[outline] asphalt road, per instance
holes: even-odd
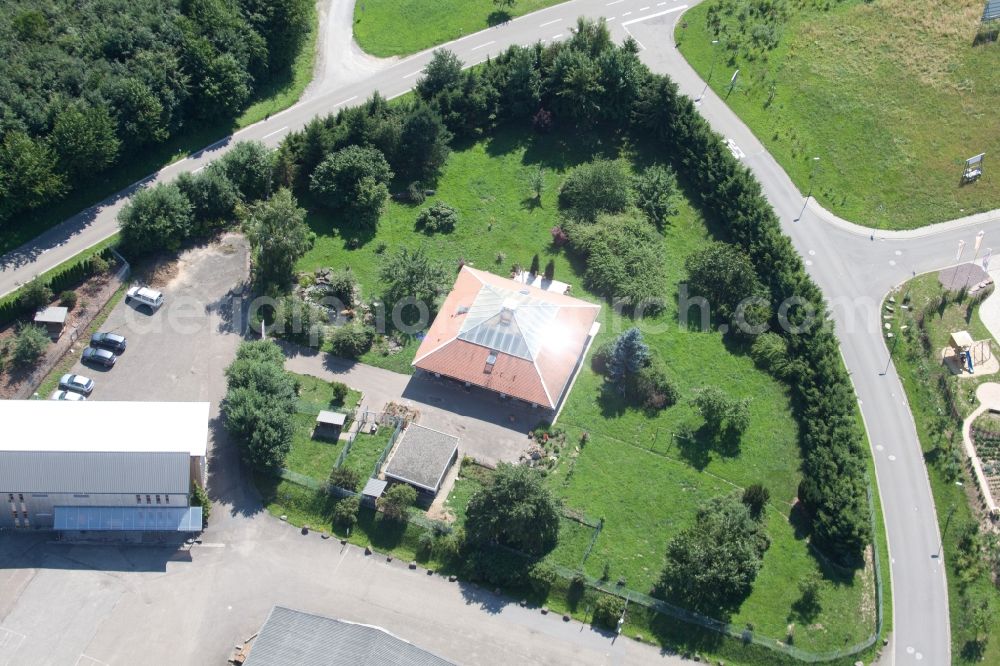
[[[703,114],[721,134],[732,140],[747,166],[755,172],[790,237],[831,304],[845,362],[854,381],[871,440],[889,539],[895,616],[891,658],[899,663],[950,664],[950,643],[947,593],[934,506],[919,444],[906,399],[883,342],[879,303],[888,290],[913,275],[953,264],[959,238],[970,244],[978,230],[987,231],[985,247],[1000,230],[1000,210],[910,232],[877,232],[840,220],[811,201],[798,221],[804,197],[743,123],[710,91],[700,105]],[[326,91],[315,90],[300,104],[198,152],[67,221],[0,260],[0,295],[114,233],[117,211],[134,188],[150,182],[170,181],[183,171],[196,171],[224,153],[237,140],[259,139],[272,146],[314,116],[364,101],[376,89],[389,98],[405,93],[415,83],[430,56],[428,51],[378,67],[366,61],[370,75],[359,81],[347,76],[324,76],[333,88]],[[704,84],[673,47],[672,27],[688,4],[673,0],[574,0],[465,37],[446,46],[472,66],[512,44],[566,39],[577,16],[606,16],[617,38],[632,34],[643,46],[641,57],[655,71],[669,74],[692,98],[700,95]],[[342,29],[330,38],[344,39]]]

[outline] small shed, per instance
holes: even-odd
[[[374,507],[377,501],[383,494],[389,482],[375,478],[369,478],[362,491],[362,502],[366,505]]]
[[[966,331],[958,331],[952,333],[950,337],[950,346],[954,349],[956,354],[968,351],[973,346],[974,342],[970,334]]]
[[[314,437],[335,440],[339,438],[342,429],[346,421],[346,414],[332,411],[322,410],[317,416],[314,432]]]
[[[385,471],[385,476],[390,479],[411,485],[417,490],[432,496],[436,495],[447,472],[458,456],[458,437],[415,424],[411,424],[402,434],[396,450]]]
[[[61,335],[68,313],[68,307],[52,306],[38,311],[34,318],[34,323],[43,327],[52,340],[57,340]]]

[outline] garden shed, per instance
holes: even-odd
[[[362,503],[368,506],[374,507],[377,501],[383,494],[389,482],[375,478],[369,478],[364,487],[361,494]]]
[[[409,484],[419,491],[431,495],[436,495],[447,472],[458,456],[458,437],[415,424],[411,424],[402,434],[396,450],[385,471],[385,476],[389,479]]]
[[[53,306],[38,310],[34,318],[34,323],[44,328],[51,339],[56,340],[60,337],[64,327],[68,313],[68,307]]]
[[[341,432],[346,421],[346,414],[332,411],[323,410],[317,415],[316,424],[314,430],[314,437],[318,438],[335,440],[339,438]]]

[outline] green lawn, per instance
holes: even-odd
[[[733,622],[754,624],[758,633],[782,640],[793,623],[795,645],[810,651],[827,651],[865,640],[874,627],[874,594],[871,566],[852,575],[826,569],[791,523],[792,505],[800,478],[798,432],[787,387],[758,369],[738,345],[714,332],[694,332],[678,325],[674,301],[668,297],[664,314],[638,322],[616,319],[607,304],[602,309],[602,330],[594,347],[632,325],[640,325],[649,344],[658,350],[683,395],[680,404],[654,415],[627,406],[601,390],[602,379],[585,366],[560,416],[559,425],[570,433],[559,464],[546,479],[568,509],[606,523],[583,569],[599,578],[607,562],[611,579],[625,578],[629,588],[648,593],[661,571],[667,540],[689,523],[699,502],[758,482],[769,486],[772,498],[766,524],[773,542],[754,590],[732,617]],[[554,258],[556,278],[572,283],[574,295],[600,302],[582,286],[582,264],[563,249],[552,247],[550,229],[559,223],[557,191],[567,169],[597,155],[637,158],[637,151],[611,137],[567,134],[529,135],[502,128],[495,137],[455,150],[436,185],[436,197],[458,209],[461,219],[454,232],[427,237],[413,229],[419,207],[390,201],[374,236],[355,243],[349,222],[325,213],[311,213],[309,223],[318,236],[315,246],[298,264],[298,270],[351,266],[366,298],[377,294],[379,258],[399,247],[423,244],[431,255],[457,268],[460,261],[505,275],[515,262],[526,266],[537,252],[543,263]],[[714,384],[733,396],[751,398],[751,424],[740,445],[732,450],[713,443],[703,434],[688,442],[673,435],[698,428],[702,422],[687,400],[697,388]],[[684,278],[683,259],[712,238],[701,214],[684,198],[677,215],[665,231],[662,252],[668,280],[664,292],[672,295]],[[560,542],[550,559],[568,568],[580,567],[594,530],[564,519]],[[820,615],[801,623],[792,610],[800,594],[796,582],[814,570],[823,574]],[[475,472],[465,469],[446,504],[461,522],[468,499],[479,485]],[[363,360],[385,367],[407,367],[416,348],[413,341],[392,357],[371,353]],[[530,175],[543,167],[545,185],[540,207],[530,202]],[[574,461],[572,450],[585,430],[591,438]]]
[[[343,465],[356,471],[359,477],[363,481],[367,480],[372,474],[376,463],[388,444],[394,429],[389,426],[381,426],[375,435],[358,433],[349,452],[345,458]]]
[[[367,53],[378,56],[408,55],[496,25],[509,18],[520,16],[556,4],[564,0],[518,0],[512,8],[500,12],[492,0],[359,0],[354,7],[354,37]]]
[[[161,144],[149,146],[142,151],[123,160],[116,166],[98,175],[63,198],[41,208],[26,212],[18,217],[17,223],[0,227],[0,255],[12,250],[72,216],[174,162],[178,161],[226,136],[255,123],[296,103],[312,79],[316,53],[317,30],[315,11],[312,27],[288,75],[278,78],[257,90],[255,97],[250,106],[236,119],[223,119],[208,123],[195,123],[185,126],[178,135]]]
[[[704,79],[712,72],[711,86],[725,98],[733,70],[740,68],[739,83],[726,100],[805,193],[810,187],[811,157],[819,156],[812,191],[820,203],[841,217],[869,227],[908,229],[1000,207],[1000,178],[988,168],[978,183],[963,186],[959,184],[964,159],[983,152],[994,155],[1000,150],[1000,115],[987,111],[1000,105],[1000,78],[996,75],[1000,43],[972,44],[983,9],[983,0],[956,0],[947,4],[925,0],[890,0],[788,3],[789,20],[776,28],[781,35],[776,49],[767,53],[742,51],[731,59],[727,47],[739,42],[735,30],[716,36],[705,24],[711,7],[726,0],[710,0],[691,9],[675,33],[682,52]]]
[[[361,392],[350,389],[343,403],[335,403],[332,399],[332,391],[329,382],[307,375],[294,374],[301,386],[297,405],[297,411],[293,416],[295,428],[291,450],[285,460],[285,467],[294,472],[307,476],[320,482],[326,481],[344,445],[343,441],[331,441],[312,438],[317,414],[322,410],[327,409],[352,413],[361,398]],[[345,429],[349,427],[350,421],[345,424]]]
[[[895,329],[905,324],[912,335],[901,335],[893,353],[894,362],[903,384],[924,452],[943,543],[943,558],[948,566],[947,576],[951,619],[952,651],[954,663],[1000,663],[1000,641],[990,640],[981,661],[972,656],[970,649],[973,637],[966,612],[968,598],[990,598],[993,608],[993,619],[989,634],[995,637],[1000,631],[1000,594],[992,583],[985,565],[963,583],[957,564],[960,560],[959,538],[964,528],[976,520],[972,506],[979,507],[974,481],[964,468],[959,419],[951,416],[952,406],[964,419],[978,404],[969,399],[974,393],[974,387],[983,381],[998,381],[998,375],[979,378],[961,379],[948,375],[946,381],[953,390],[954,400],[947,398],[939,389],[938,377],[942,366],[938,354],[952,331],[967,329],[975,340],[990,338],[979,317],[977,305],[968,300],[948,303],[943,308],[936,305],[943,291],[935,273],[917,277],[902,286],[894,296],[901,303],[904,294],[909,294],[911,311],[896,307]],[[929,353],[919,342],[918,312],[929,307],[923,324],[930,340]]]

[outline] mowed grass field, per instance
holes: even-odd
[[[728,57],[727,35],[716,36],[705,23],[711,7],[721,0],[708,0],[687,12],[675,35],[682,53],[704,79],[712,72],[713,39],[721,39],[710,86],[724,98],[734,69],[740,68],[739,84],[726,100],[786,170],[802,192],[809,190],[811,157],[821,157],[813,174],[813,194],[821,204],[843,218],[862,225],[891,229],[909,229],[1000,207],[1000,172],[989,156],[1000,154],[1000,114],[993,112],[1000,104],[1000,42],[973,45],[984,4],[982,0],[955,0],[945,3],[928,0],[883,0],[824,3],[811,2],[789,3],[790,19],[781,27],[779,45],[764,58]],[[986,152],[986,174],[976,183],[960,185],[964,159]]]
[[[492,0],[357,0],[354,10],[354,36],[361,48],[372,55],[384,57],[408,55],[499,24],[507,20],[557,4],[566,0],[518,0],[512,7],[501,10]]]
[[[716,332],[695,332],[679,325],[673,296],[684,277],[684,257],[711,240],[701,214],[684,198],[663,237],[662,258],[667,270],[665,313],[639,321],[614,316],[609,306],[582,285],[583,264],[567,250],[552,247],[550,230],[560,222],[557,204],[558,187],[568,169],[597,155],[633,157],[634,150],[611,137],[561,134],[533,135],[508,129],[454,152],[436,185],[436,196],[419,206],[391,201],[374,237],[353,248],[348,222],[326,214],[310,214],[309,223],[318,236],[315,246],[299,263],[298,270],[351,266],[368,298],[378,294],[378,267],[382,257],[400,247],[422,247],[457,271],[460,260],[505,276],[513,263],[528,264],[536,252],[544,262],[554,259],[556,279],[571,283],[575,296],[602,303],[602,328],[594,347],[636,324],[643,330],[647,342],[659,352],[682,395],[680,403],[655,415],[625,405],[601,390],[602,379],[585,364],[557,424],[568,431],[570,445],[546,480],[568,508],[605,524],[585,565],[581,562],[592,531],[568,520],[552,561],[600,576],[607,562],[612,580],[624,577],[629,588],[649,592],[660,574],[668,539],[692,522],[697,504],[713,496],[739,492],[752,483],[763,483],[772,491],[767,523],[772,543],[753,591],[731,620],[755,625],[757,632],[783,640],[792,624],[796,646],[822,652],[864,641],[874,628],[874,592],[871,567],[849,575],[824,568],[792,521],[800,462],[797,427],[787,387],[757,368],[742,350]],[[733,396],[751,398],[751,424],[738,450],[718,450],[708,442],[681,440],[674,435],[701,426],[700,418],[687,401],[698,388],[714,384]],[[426,236],[414,229],[417,213],[437,199],[457,208],[461,218],[453,233]],[[823,575],[819,616],[803,622],[793,608],[800,595],[797,582],[815,570]],[[372,352],[363,360],[394,369],[408,367],[416,346],[412,343],[393,356],[381,357]],[[447,505],[460,519],[476,482],[463,478]],[[530,178],[541,167],[545,184],[540,206],[531,202]],[[585,430],[591,439],[576,456],[571,452]]]

